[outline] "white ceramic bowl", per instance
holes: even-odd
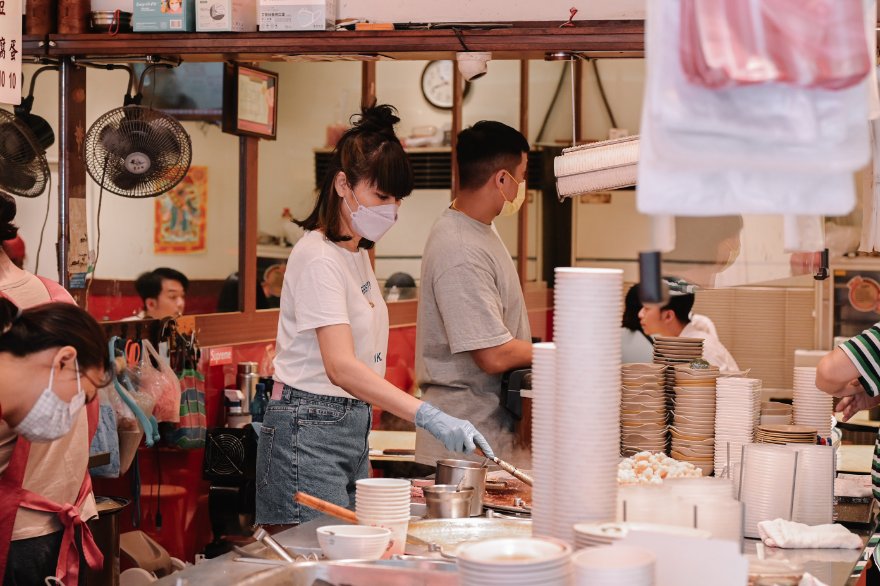
[[[331,560],[350,559],[356,559],[373,560],[380,559],[388,547],[391,539],[391,531],[385,528],[360,525],[334,525],[319,527],[316,532],[320,546],[325,556]]]

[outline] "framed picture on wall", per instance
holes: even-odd
[[[223,96],[223,131],[231,134],[255,136],[261,138],[275,140],[277,131],[278,73],[239,64],[226,63],[224,67]]]
[[[143,105],[161,110],[180,120],[220,121],[222,116],[223,63],[183,63],[175,68],[153,67],[144,78],[142,91],[143,97]],[[146,66],[142,64],[135,64],[134,69],[138,80]]]

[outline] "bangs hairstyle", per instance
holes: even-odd
[[[530,148],[527,139],[516,129],[496,121],[481,121],[459,133],[456,146],[456,155],[459,172],[459,184],[462,189],[475,190],[485,185],[492,175],[500,169],[505,169],[512,175],[522,159],[522,154],[529,152]]]
[[[20,358],[48,349],[71,346],[76,349],[78,363],[81,370],[100,368],[105,374],[105,381],[92,381],[102,387],[109,382],[109,353],[106,337],[98,322],[88,313],[74,304],[57,302],[49,303],[22,310],[6,298],[0,298],[0,352],[5,352]]]
[[[363,109],[358,119],[342,136],[334,149],[314,208],[309,216],[303,220],[294,222],[306,230],[321,229],[329,241],[338,242],[351,240],[351,236],[341,234],[341,207],[343,203],[335,187],[335,178],[340,171],[344,172],[348,183],[353,187],[362,181],[380,192],[400,200],[410,195],[414,187],[414,178],[409,159],[394,131],[394,126],[399,120],[393,107],[388,105],[376,105]],[[374,243],[362,238],[358,245],[362,248],[372,248]]]

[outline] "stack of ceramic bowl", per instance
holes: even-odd
[[[555,451],[553,486],[557,523],[552,536],[572,541],[572,527],[576,522],[613,520],[615,512],[620,441],[620,411],[621,389],[620,354],[621,333],[620,322],[623,294],[623,271],[613,269],[557,268],[555,272],[554,303],[554,341],[556,345],[556,406],[553,431]]]
[[[816,430],[820,438],[831,438],[831,420],[833,409],[833,397],[815,387],[816,367],[795,367],[793,379],[793,418],[794,424],[807,426]]]
[[[716,476],[730,475],[734,468],[741,460],[742,447],[753,442],[756,428],[760,418],[762,384],[759,379],[722,377],[716,380],[716,394],[714,467]]]
[[[744,447],[743,458],[741,466],[740,499],[745,507],[744,536],[752,538],[759,537],[757,525],[761,521],[779,519],[791,520],[796,464],[796,452],[786,446],[763,444],[749,444]]]
[[[659,336],[654,338],[654,363],[667,366],[666,377],[666,386],[668,405],[669,409],[672,409],[673,388],[675,384],[675,375],[674,366],[682,364],[686,365],[697,359],[702,359],[703,340],[700,338],[666,337]]]
[[[356,513],[358,524],[390,529],[392,542],[389,551],[393,553],[404,553],[406,537],[410,515],[410,505],[411,485],[409,481],[404,479],[382,478],[369,478],[356,481]]]
[[[621,455],[630,456],[641,451],[665,452],[667,442],[667,416],[665,394],[665,369],[664,365],[632,363],[623,365],[621,371],[622,376],[621,399]]]
[[[554,434],[555,424],[556,380],[555,343],[541,343],[533,345],[532,378],[532,467],[534,482],[532,489],[532,510],[533,536],[552,536],[554,532],[555,505],[554,500],[555,454],[558,448]]]
[[[811,445],[793,445],[788,448],[797,452],[797,476],[792,520],[809,525],[829,524],[833,522],[833,503],[834,479],[836,474],[835,451],[831,446]]]
[[[568,543],[553,538],[510,538],[492,539],[464,545],[458,549],[457,561],[461,586],[493,586],[555,584],[569,584],[571,576],[571,566],[570,561],[572,549]]]
[[[652,551],[643,548],[619,545],[612,547],[599,547],[578,552],[572,556],[572,563],[574,571],[574,586],[615,586],[623,584],[630,586],[654,586],[656,556]]]
[[[673,420],[670,428],[671,440],[671,456],[677,460],[686,461],[701,469],[704,475],[712,474],[714,463],[714,444],[716,397],[716,382],[719,372],[719,368],[697,369],[691,368],[686,365],[678,365],[673,369],[675,378]]]
[[[635,522],[614,522],[612,523],[582,523],[574,525],[575,539],[575,548],[580,549],[611,545],[625,538],[629,531],[640,531],[695,538],[706,539],[712,536],[707,531],[694,528],[662,524]]]
[[[816,444],[816,430],[808,426],[798,425],[788,425],[768,424],[766,425],[759,425],[756,431],[755,441],[759,443],[783,445],[790,444]]]
[[[766,401],[762,403],[760,424],[775,424],[788,425],[792,423],[792,415],[793,409],[791,404],[771,401]]]

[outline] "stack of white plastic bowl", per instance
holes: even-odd
[[[612,547],[605,546],[592,548],[579,551],[572,556],[572,562],[574,570],[574,586],[616,586],[624,584],[628,586],[654,586],[656,555],[645,548],[617,545]]]
[[[489,586],[564,585],[570,583],[571,573],[570,561],[572,549],[568,543],[553,538],[509,538],[493,539],[463,545],[457,552],[459,575],[462,586]]]
[[[743,506],[735,497],[734,484],[731,478],[704,477],[700,478],[678,478],[665,481],[664,486],[669,490],[670,494],[695,508],[696,528],[710,532],[713,538],[739,542],[742,538]]]
[[[817,434],[822,438],[831,438],[831,418],[833,410],[833,397],[818,389],[815,384],[816,367],[795,367],[793,378],[793,420],[795,425],[803,425],[817,430]]]
[[[789,449],[797,452],[798,456],[797,465],[797,476],[794,500],[793,521],[810,525],[828,524],[833,522],[833,502],[834,480],[836,474],[835,465],[835,450],[831,446],[811,445],[788,445]]]
[[[554,340],[556,344],[556,376],[557,396],[554,435],[555,440],[554,495],[557,522],[553,536],[573,541],[572,527],[576,522],[611,521],[615,517],[620,438],[620,361],[622,294],[623,275],[620,269],[557,268],[555,272],[554,303]]]
[[[384,478],[369,478],[356,481],[356,513],[358,524],[385,528],[390,530],[392,542],[389,549],[389,553],[404,553],[406,538],[410,516],[410,505],[411,485],[409,481],[404,479]]]
[[[556,381],[555,343],[542,343],[533,345],[532,380],[533,401],[532,406],[532,466],[534,482],[532,490],[532,508],[533,536],[554,536],[554,524],[555,510],[554,499],[555,453],[558,447],[554,433],[555,425]]]
[[[742,464],[740,487],[740,499],[745,507],[744,536],[752,538],[759,537],[757,525],[761,521],[779,519],[791,520],[794,491],[796,460],[796,452],[788,446],[768,444],[750,444],[745,446]]]
[[[715,436],[714,469],[717,477],[726,472],[729,476],[741,460],[742,447],[754,441],[755,429],[760,420],[761,398],[762,385],[760,379],[725,377],[717,378],[716,385]]]

